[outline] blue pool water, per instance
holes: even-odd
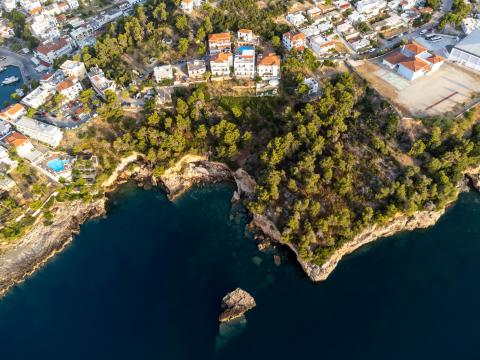
[[[64,170],[65,166],[68,162],[68,160],[62,160],[57,158],[48,162],[47,165],[50,169],[56,172],[59,172]]]

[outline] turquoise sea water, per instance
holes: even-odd
[[[241,208],[231,209],[230,199],[233,189],[231,185],[214,185],[195,188],[172,204],[160,190],[145,191],[126,184],[111,201],[107,218],[86,223],[80,233],[66,250],[0,300],[1,359],[340,359],[478,359],[478,325],[480,321],[480,225],[480,195],[473,193],[462,194],[458,203],[432,228],[403,234],[378,241],[345,258],[327,281],[317,284],[311,283],[288,253],[280,251],[282,266],[275,266],[272,253],[261,253],[245,231],[246,215]],[[231,329],[222,329],[220,338],[217,320],[221,296],[237,287],[242,287],[256,297],[257,307],[247,314],[246,321]]]

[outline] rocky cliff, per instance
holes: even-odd
[[[208,161],[207,156],[193,155],[186,155],[172,167],[166,170],[164,174],[159,179],[163,184],[168,194],[169,199],[173,200],[182,194],[195,184],[200,183],[213,183],[223,181],[230,181],[234,179],[228,166],[222,163]]]
[[[72,235],[78,232],[81,224],[91,218],[101,216],[105,214],[105,201],[103,199],[86,203],[79,201],[58,204],[55,209],[56,214],[54,222],[50,225],[45,225],[42,221],[37,221],[26,235],[19,241],[6,250],[2,255],[0,261],[0,295],[2,295],[12,286],[16,283],[22,281],[25,277],[33,272],[42,264],[57,252],[61,251],[68,242],[72,240]]]

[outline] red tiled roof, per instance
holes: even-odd
[[[230,33],[226,32],[222,32],[224,33],[210,34],[208,36],[208,40],[209,42],[226,41],[226,40],[230,41]]]
[[[17,148],[27,142],[28,142],[28,138],[24,136],[24,135],[20,133],[15,131],[6,138],[6,141],[9,145],[14,147]]]
[[[422,70],[429,70],[430,68],[429,64],[422,60],[416,58],[414,59],[409,60],[399,63],[414,72],[416,72]]]
[[[58,40],[46,42],[41,44],[37,47],[36,51],[45,55],[49,55],[48,54],[53,51],[56,51],[68,45],[68,42],[65,37],[62,37],[58,39]]]
[[[386,56],[385,59],[387,62],[393,65],[409,60],[411,58],[409,58],[404,55],[399,51],[395,51]]]
[[[268,55],[264,57],[259,61],[259,65],[270,66],[276,65],[279,66],[281,61],[279,56],[275,54],[268,54]]]
[[[420,54],[428,49],[426,49],[426,48],[413,41],[411,41],[411,42],[405,45],[404,44],[404,48],[412,52],[416,55]]]
[[[442,57],[438,55],[433,55],[429,57],[426,60],[431,63],[434,64],[441,62],[443,62],[445,59]]]

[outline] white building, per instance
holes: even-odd
[[[3,7],[6,12],[10,12],[16,8],[17,6],[17,1],[15,0],[3,0],[2,5],[3,3]]]
[[[94,90],[101,98],[105,100],[107,91],[112,91],[113,93],[116,89],[116,83],[112,80],[106,78],[104,74],[103,70],[96,66],[89,69],[91,70],[86,74],[91,83]]]
[[[22,105],[18,103],[11,105],[1,111],[0,115],[0,119],[7,121],[13,121],[17,120],[23,116],[26,115],[27,111],[25,107]],[[0,133],[0,137],[5,134]]]
[[[191,78],[202,78],[206,72],[206,64],[204,60],[193,60],[187,62],[187,66],[188,76]]]
[[[56,85],[56,91],[60,94],[65,98],[65,102],[71,101],[77,98],[80,94],[83,89],[81,83],[78,79],[74,77],[70,77]]]
[[[0,146],[0,167],[1,169],[2,165],[8,167],[10,171],[11,170],[17,167],[18,163],[17,161],[11,159],[8,153],[7,149],[3,148],[5,147]]]
[[[289,51],[293,50],[291,49],[295,49],[298,51],[303,51],[306,45],[306,38],[305,34],[301,33],[302,32],[296,33],[288,32],[283,34],[282,41],[283,46]]]
[[[87,75],[87,72],[84,63],[79,61],[67,60],[60,67],[60,68],[67,77],[74,77],[81,81],[85,79]]]
[[[231,43],[230,34],[229,32],[225,32],[223,33],[209,34],[208,37],[209,52],[211,56],[212,55],[221,52],[230,52],[231,50]]]
[[[42,105],[46,103],[47,101],[53,94],[52,90],[48,88],[45,86],[39,86],[39,87],[35,89],[24,97],[21,101],[21,103],[27,106],[32,108],[37,109]]]
[[[480,30],[477,29],[473,31],[466,37],[454,46],[449,56],[449,60],[470,68],[474,70],[480,71]]]
[[[153,73],[153,78],[154,78],[156,82],[161,82],[164,80],[173,80],[174,75],[173,72],[173,67],[170,65],[165,65],[161,66],[158,66],[154,68]]]
[[[257,74],[264,80],[276,80],[280,79],[281,75],[281,61],[280,56],[273,53],[271,53],[259,59],[257,67]]]
[[[78,9],[79,8],[79,4],[78,0],[66,0],[67,3],[71,11]]]
[[[464,19],[463,18],[461,26],[465,34],[469,35],[471,33],[475,30],[480,29],[480,19],[472,18],[473,17],[469,17]]]
[[[40,60],[45,62],[49,64],[53,64],[54,60],[61,57],[65,55],[69,55],[73,52],[74,48],[71,41],[67,37],[63,36],[60,38],[42,43],[36,48],[35,53]]]
[[[305,17],[302,12],[294,12],[296,13],[291,13],[286,16],[286,20],[292,24],[293,25],[297,27],[301,25],[308,20]]]
[[[185,12],[189,13],[189,12],[193,11],[194,7],[194,3],[193,0],[181,0],[180,3],[180,9]]]
[[[256,41],[256,36],[254,35],[252,30],[248,29],[239,29],[237,32],[237,39],[239,44],[245,44],[243,45],[250,44],[254,44]]]
[[[4,140],[9,147],[13,148],[20,157],[25,158],[32,162],[38,160],[42,154],[35,150],[32,144],[26,136],[16,131],[7,136]]]
[[[325,55],[333,49],[335,49],[335,42],[331,41],[329,41],[322,36],[320,35],[319,35],[309,39],[309,44],[311,49],[316,55],[321,56]]]
[[[317,80],[313,78],[306,78],[304,81],[304,83],[308,86],[309,90],[308,94],[311,95],[317,93],[319,89],[319,85]]]
[[[391,53],[383,59],[383,64],[396,71],[408,80],[413,80],[429,74],[439,69],[444,62],[445,59],[428,51],[428,50],[414,41],[402,46],[400,50]]]
[[[212,55],[210,59],[210,69],[213,77],[226,77],[230,76],[230,69],[233,65],[233,57],[231,52],[223,52]]]
[[[378,15],[387,5],[386,1],[382,0],[360,0],[355,4],[357,11],[363,14],[368,18],[370,18]]]
[[[71,38],[75,41],[77,47],[82,48],[85,46],[87,46],[95,44],[96,40],[92,26],[89,24],[84,24],[79,27],[72,30],[69,34]]]
[[[33,36],[42,41],[46,41],[60,36],[60,34],[57,21],[55,17],[47,14],[40,13],[36,15],[29,18],[29,25]]]
[[[255,76],[255,49],[251,46],[241,46],[235,50],[234,61],[234,73],[236,77],[243,78],[248,78],[253,79]]]
[[[363,22],[367,20],[364,14],[361,13],[355,10],[354,11],[353,10],[349,16],[348,14],[348,21],[351,23]]]
[[[55,147],[59,145],[62,139],[63,135],[62,131],[58,127],[35,120],[24,116],[18,120],[13,123],[17,130],[22,133],[34,139],[47,144],[53,147]]]

